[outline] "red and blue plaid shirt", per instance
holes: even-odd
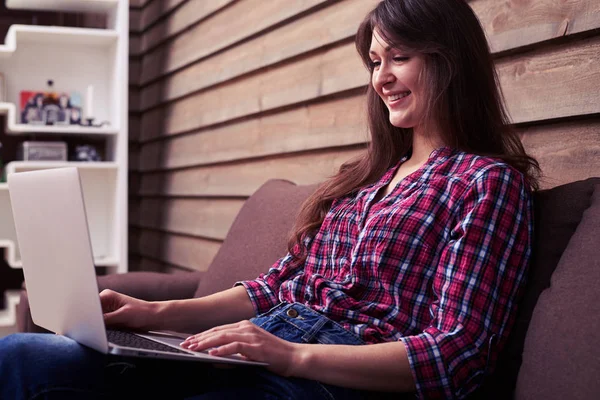
[[[281,302],[298,302],[322,313],[362,338],[367,344],[401,340],[405,345],[418,393],[422,398],[462,398],[476,388],[495,360],[498,350],[504,342],[515,317],[516,302],[523,286],[529,260],[532,237],[532,213],[531,192],[521,173],[499,160],[470,154],[448,148],[434,150],[423,167],[402,180],[388,195],[374,203],[377,193],[390,182],[400,163],[389,170],[377,183],[364,187],[356,193],[334,201],[318,232],[308,240],[308,255],[304,264],[289,254],[276,262],[270,270],[255,280],[243,282],[257,313],[263,313]]]

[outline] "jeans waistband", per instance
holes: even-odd
[[[330,319],[324,315],[300,303],[281,303],[265,313],[251,319],[252,322],[266,330],[286,340],[297,342],[311,343],[334,344],[363,345],[364,341],[359,337],[336,322]]]

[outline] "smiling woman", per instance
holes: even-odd
[[[15,385],[3,385],[0,395],[14,398],[15,387],[26,387],[29,394],[41,391],[60,398],[66,391],[90,394],[134,392],[138,381],[152,379],[152,390],[202,399],[227,398],[358,399],[390,392],[416,393],[421,398],[463,398],[480,387],[510,332],[529,263],[532,234],[531,190],[536,188],[537,161],[528,156],[508,124],[485,36],[476,16],[464,0],[384,0],[366,16],[356,35],[356,47],[371,75],[367,109],[371,141],[365,154],[344,164],[336,175],[321,184],[300,210],[286,254],[256,279],[238,282],[231,289],[197,299],[148,303],[113,291],[100,293],[106,325],[139,330],[197,331],[181,343],[183,348],[224,356],[240,353],[243,357],[268,364],[267,370],[237,371],[202,370],[184,363],[171,363],[160,379],[154,379],[156,365],[129,359],[103,358],[74,342],[32,335],[16,335],[0,341],[0,374]],[[133,378],[107,373],[117,362],[134,368]],[[198,380],[180,379],[181,374],[199,376]],[[75,377],[59,371],[78,371]]]

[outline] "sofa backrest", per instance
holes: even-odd
[[[600,303],[598,299],[600,283],[600,183],[595,186],[590,207],[586,209],[580,223],[562,255],[554,273],[551,278],[550,287],[542,292],[534,309],[525,340],[522,365],[519,372],[515,394],[515,400],[544,399],[552,400],[567,399],[600,399]]]
[[[533,253],[528,280],[524,295],[520,303],[516,321],[509,339],[498,359],[496,370],[492,376],[488,377],[483,389],[472,398],[491,399],[512,399],[522,361],[524,343],[533,313],[541,293],[550,287],[551,278],[563,254],[582,219],[585,210],[590,207],[595,186],[600,184],[600,178],[591,178],[584,181],[574,182],[547,190],[540,191],[535,194],[534,201],[535,212]],[[571,273],[578,274],[577,270],[572,268]]]
[[[286,254],[288,237],[298,211],[302,203],[316,189],[316,185],[300,186],[286,180],[270,180],[263,185],[247,200],[234,221],[221,247],[210,265],[208,270],[201,278],[194,297],[199,297],[230,288],[235,281],[252,279],[257,277],[260,273],[265,273],[278,259]]]

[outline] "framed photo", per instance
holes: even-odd
[[[21,123],[39,125],[61,125],[80,124],[81,120],[82,98],[78,92],[68,93],[25,91],[20,91],[20,101]]]

